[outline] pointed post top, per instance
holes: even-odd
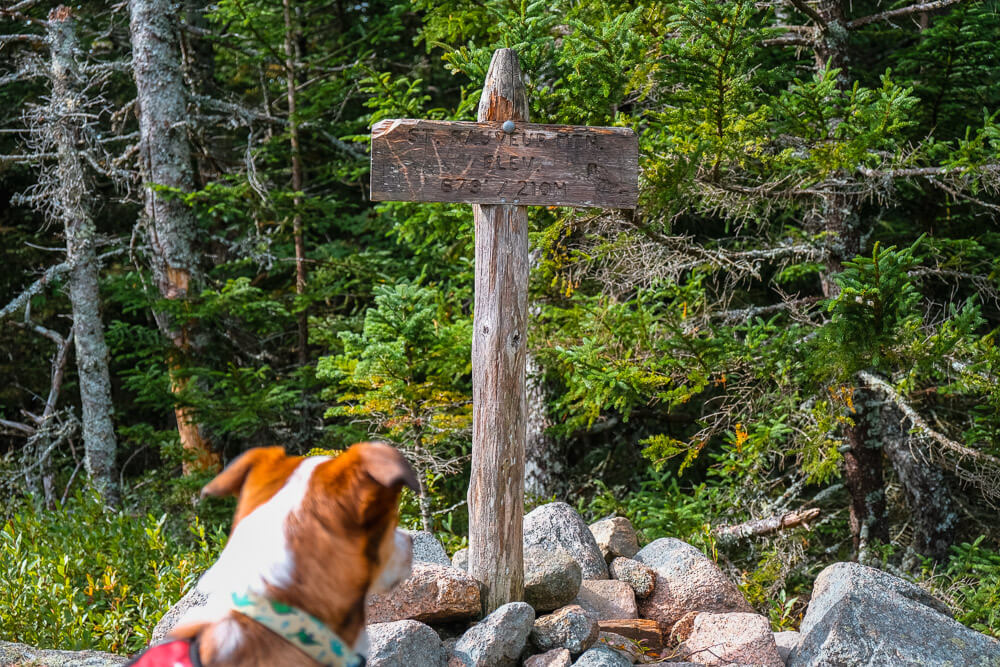
[[[479,122],[510,120],[524,122],[529,122],[529,110],[527,96],[517,55],[513,49],[503,48],[494,52],[486,77],[479,105],[477,118]]]

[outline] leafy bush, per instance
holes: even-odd
[[[956,620],[973,629],[1000,638],[1000,552],[983,545],[985,537],[981,536],[971,543],[966,542],[952,547],[952,555],[942,570],[933,577],[931,584],[935,591],[950,602],[955,614]],[[931,564],[929,560],[925,575],[932,574]]]
[[[0,532],[0,622],[3,638],[41,647],[72,650],[93,649],[132,654],[148,643],[152,629],[163,613],[186,591],[217,557],[226,536],[220,527],[210,534],[196,517],[185,540],[166,529],[166,516],[132,516],[124,512],[106,510],[97,494],[80,492],[49,512],[25,501],[11,511]]]

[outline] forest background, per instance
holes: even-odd
[[[144,645],[154,623],[211,562],[225,538],[230,506],[196,499],[215,468],[251,446],[280,444],[293,453],[335,450],[374,437],[403,447],[420,472],[421,492],[404,498],[404,523],[433,530],[452,552],[464,544],[471,417],[472,214],[466,205],[369,202],[368,128],[385,117],[472,120],[492,50],[511,46],[520,55],[534,122],[631,126],[640,139],[641,197],[635,212],[530,207],[532,259],[527,491],[532,505],[557,497],[596,519],[616,512],[631,519],[646,539],[675,536],[701,547],[738,581],[746,597],[781,630],[798,625],[813,576],[831,561],[855,559],[913,578],[950,602],[962,623],[1000,636],[1000,353],[994,339],[1000,319],[1000,4],[995,0],[896,2],[809,0],[522,1],[368,0],[80,1],[70,9],[38,0],[7,1],[0,13],[0,211],[4,262],[0,298],[0,638],[50,647],[133,651]],[[769,532],[747,521],[791,515],[812,520]]]

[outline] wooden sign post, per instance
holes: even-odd
[[[477,123],[416,120],[383,120],[372,128],[371,199],[381,200],[456,202],[472,203],[475,225],[475,290],[472,353],[473,385],[473,425],[472,466],[469,493],[469,573],[482,584],[484,614],[524,597],[522,529],[526,423],[525,378],[529,265],[526,205],[632,208],[637,204],[638,141],[631,129],[528,124],[528,104],[517,56],[510,48],[495,51],[482,92]]]

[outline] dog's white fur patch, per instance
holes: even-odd
[[[384,593],[389,591],[402,581],[410,576],[412,561],[412,540],[410,536],[397,529],[394,536],[394,549],[388,562],[370,588],[369,593]]]
[[[316,467],[331,459],[323,456],[305,458],[296,468],[278,492],[269,500],[256,508],[238,523],[217,562],[204,573],[196,588],[207,597],[205,606],[191,610],[180,622],[212,622],[222,619],[231,609],[231,595],[248,591],[266,595],[268,584],[279,587],[286,586],[292,582],[294,559],[288,544],[286,524],[287,518],[300,508]],[[217,634],[219,641],[234,648],[239,642],[238,626],[234,623],[224,623]],[[227,635],[224,628],[230,631]]]

